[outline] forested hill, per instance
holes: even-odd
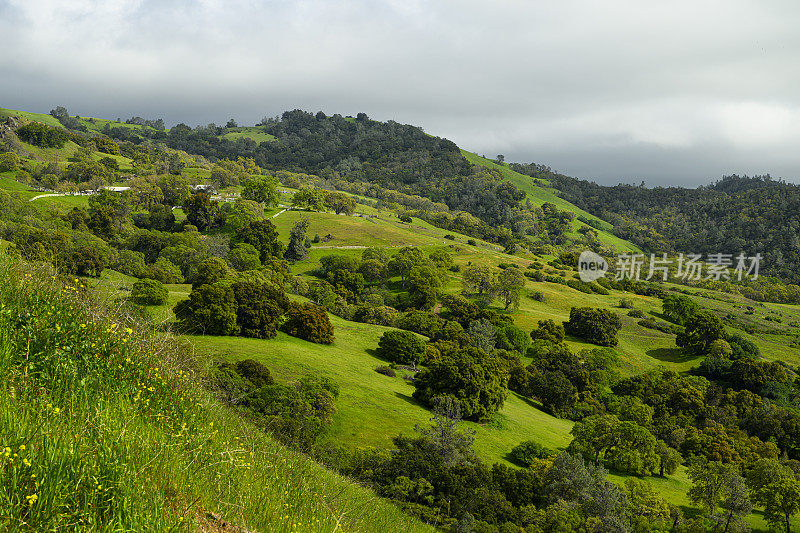
[[[748,255],[763,254],[762,272],[796,282],[800,279],[800,186],[773,179],[769,175],[752,177],[730,175],[711,185],[692,189],[679,187],[655,188],[623,184],[609,187],[563,175],[538,164],[513,164],[512,168],[518,172],[540,179],[548,180],[570,202],[614,224],[614,233],[639,245],[649,251],[672,251],[688,253],[730,253],[735,255],[742,251]]]
[[[483,220],[490,227],[511,226],[517,218],[513,211],[525,195],[498,172],[483,167],[471,165],[452,141],[428,135],[420,128],[391,121],[381,122],[371,120],[362,112],[355,118],[296,110],[283,113],[280,118],[264,119],[259,127],[261,132],[276,140],[257,143],[247,136],[232,140],[224,136],[229,129],[212,125],[194,128],[179,123],[168,132],[140,130],[141,135],[150,135],[172,148],[204,156],[213,160],[225,159],[252,158],[259,167],[271,170],[286,170],[317,175],[341,187],[348,183],[374,183],[384,188],[420,196],[445,205],[450,209],[467,211]],[[104,133],[121,140],[137,141],[130,129],[108,128]]]

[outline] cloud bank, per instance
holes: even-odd
[[[110,117],[162,117],[169,123],[223,123],[231,117],[246,125],[293,108],[347,114],[365,112],[376,119],[415,124],[484,155],[504,154],[507,160],[539,162],[571,175],[607,183],[644,181],[649,185],[699,185],[729,173],[767,173],[800,182],[800,61],[800,5],[795,2],[703,1],[648,2],[612,0],[600,3],[586,0],[555,2],[442,0],[438,1],[210,0],[110,0],[104,1],[0,0],[0,106],[42,112],[63,104],[75,115]]]

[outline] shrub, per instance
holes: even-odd
[[[136,303],[140,305],[164,305],[167,301],[168,295],[168,291],[161,282],[151,279],[142,279],[135,282],[132,288],[131,299]]]
[[[376,366],[375,371],[381,374],[385,375],[389,377],[396,377],[396,371],[390,367],[385,365],[383,366]]]
[[[397,318],[398,314],[397,310],[388,306],[361,306],[356,309],[352,319],[357,322],[387,326],[392,326]]]
[[[446,239],[450,240],[454,240],[456,239],[454,235],[450,234],[446,234],[444,237]]]
[[[689,320],[699,309],[698,304],[688,297],[683,295],[676,295],[668,294],[663,299],[663,315],[668,320],[679,325],[686,325]]]
[[[17,154],[13,152],[7,152],[0,154],[0,172],[15,171],[20,168],[21,160]]]
[[[410,223],[412,222],[412,218],[408,215],[404,214],[399,216],[400,221],[404,223]]]
[[[509,454],[511,461],[523,467],[528,467],[534,463],[536,459],[546,459],[551,456],[553,452],[535,441],[529,440],[521,443],[514,447]]]
[[[690,316],[691,320],[686,324],[686,328],[684,332],[678,334],[676,340],[676,344],[697,355],[702,355],[707,353],[710,345],[716,340],[722,338],[724,334],[724,327],[720,319],[715,314],[710,311],[700,311]]]
[[[551,319],[547,319],[538,321],[538,327],[530,332],[530,336],[532,340],[544,340],[556,344],[563,342],[565,334],[565,330],[563,324],[558,324]]]
[[[632,309],[628,312],[628,316],[632,317],[633,318],[644,318],[645,316],[644,312],[642,310],[636,309]]]
[[[571,308],[569,321],[564,323],[564,329],[566,333],[583,339],[589,342],[603,346],[614,346],[618,343],[616,335],[622,326],[621,319],[614,313],[608,310],[588,307]]]
[[[292,336],[300,338],[307,341],[322,344],[331,344],[334,340],[334,330],[329,318],[327,312],[324,308],[309,303],[301,304],[292,301],[289,305],[286,313],[287,319],[283,326],[283,331]]]
[[[413,383],[417,387],[412,397],[430,406],[434,405],[434,399],[443,395],[453,397],[458,402],[463,419],[479,421],[488,419],[501,408],[508,394],[508,375],[506,362],[495,356],[487,356],[475,348],[468,347],[443,355],[441,359],[432,362],[429,367],[418,374]]]
[[[529,292],[529,297],[535,301],[541,302],[545,302],[545,297],[544,292],[537,290],[533,290]]]
[[[474,239],[468,239],[467,242],[468,245],[473,246],[477,246],[476,240]]]
[[[264,283],[256,281],[241,281],[231,285],[237,305],[236,314],[237,323],[241,336],[266,339],[275,338],[280,321],[287,309],[289,302],[282,287],[277,286],[270,283]]]
[[[252,359],[243,359],[245,360],[238,361],[235,366],[236,372],[251,383],[255,387],[262,387],[268,385],[272,385],[274,381],[268,368],[261,363]]]
[[[398,331],[386,331],[379,340],[378,347],[376,351],[378,356],[389,361],[402,364],[416,364],[421,361],[425,353],[425,342],[414,333],[409,331]]]
[[[50,127],[44,124],[36,122],[32,122],[16,130],[17,136],[23,141],[33,145],[45,148],[62,148],[68,139],[68,135],[63,129],[59,128]]]
[[[633,301],[629,298],[622,298],[619,303],[619,307],[623,309],[633,309],[634,305]]]
[[[239,328],[237,324],[237,307],[233,289],[219,285],[210,285],[206,284],[193,289],[188,299],[180,302],[174,308],[175,315],[189,330],[202,332],[211,335],[235,335],[239,333]]]

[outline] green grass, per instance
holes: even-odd
[[[34,205],[42,207],[46,206],[59,208],[65,211],[68,211],[76,207],[81,208],[88,208],[89,204],[89,196],[81,195],[73,195],[59,196],[55,194],[38,198],[32,201]]]
[[[331,316],[337,338],[331,346],[313,344],[279,333],[277,338],[268,341],[227,337],[195,336],[190,338],[200,354],[211,359],[233,360],[252,358],[263,362],[279,381],[290,381],[302,375],[317,374],[329,377],[340,386],[341,392],[336,404],[338,411],[326,437],[329,441],[356,447],[391,447],[391,438],[399,433],[412,434],[415,424],[427,425],[431,417],[430,412],[411,397],[414,388],[400,376],[409,372],[401,371],[397,377],[391,378],[375,372],[374,367],[387,364],[373,354],[382,333],[391,328],[350,322]],[[557,419],[539,410],[527,400],[512,393],[499,414],[500,429],[491,424],[463,423],[476,432],[476,450],[481,457],[490,462],[505,461],[506,454],[520,441],[533,439],[555,449],[563,449],[569,442],[570,421]]]
[[[20,117],[28,120],[40,122],[52,126],[61,128],[62,126],[56,118],[44,113],[34,113],[0,108],[0,118],[12,117]]]
[[[302,455],[287,450],[221,405],[200,388],[190,353],[175,342],[142,325],[111,314],[106,307],[81,299],[73,288],[56,286],[50,273],[4,257],[0,261],[0,446],[0,530],[9,531],[73,530],[132,531],[164,531],[211,530],[220,524],[209,523],[209,512],[243,528],[261,531],[432,531],[371,492],[328,471]]]
[[[614,248],[618,251],[641,251],[637,246],[610,233],[613,226],[594,215],[579,208],[557,195],[557,190],[552,188],[539,186],[534,183],[534,178],[518,173],[505,164],[500,164],[462,149],[462,154],[470,163],[497,170],[509,181],[526,193],[527,197],[534,204],[540,206],[546,202],[552,203],[561,210],[571,211],[577,216],[581,215],[602,224],[602,229],[597,230],[599,240],[603,243]],[[586,225],[576,219],[572,222],[573,230],[570,235],[576,238],[578,228]]]
[[[221,137],[228,140],[235,141],[241,138],[247,138],[251,139],[257,143],[266,142],[272,142],[277,140],[274,136],[265,132],[263,127],[238,127],[222,135]]]
[[[30,154],[32,158],[40,161],[60,163],[66,164],[66,161],[74,155],[78,151],[80,147],[72,141],[68,141],[62,148],[42,148],[20,141],[20,144],[26,152]]]

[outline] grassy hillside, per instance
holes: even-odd
[[[48,114],[42,113],[34,113],[22,111],[0,108],[0,119],[12,116],[15,117],[19,117],[34,121],[41,122],[54,127],[62,127],[59,121],[55,118]]]
[[[239,127],[235,128],[230,128],[226,133],[222,135],[222,138],[234,141],[240,138],[246,138],[251,139],[257,143],[274,141],[277,139],[272,135],[268,134],[263,131],[263,127]]]
[[[507,165],[498,163],[462,149],[461,152],[470,163],[497,170],[509,181],[527,194],[527,198],[534,204],[540,206],[546,202],[556,205],[559,209],[573,212],[577,216],[581,215],[586,218],[600,223],[602,228],[598,230],[598,238],[605,244],[613,247],[619,251],[641,251],[637,246],[610,233],[613,226],[599,218],[579,208],[557,195],[557,190],[535,184],[533,179],[510,169]],[[584,224],[576,219],[573,223],[573,236],[577,235],[576,230]]]
[[[288,451],[223,407],[200,388],[189,353],[175,342],[84,298],[74,286],[59,286],[47,271],[0,257],[0,469],[1,473],[0,528],[6,531],[53,530],[57,529],[146,531],[217,530],[226,522],[257,531],[431,531],[373,494],[327,471],[301,455]]]

